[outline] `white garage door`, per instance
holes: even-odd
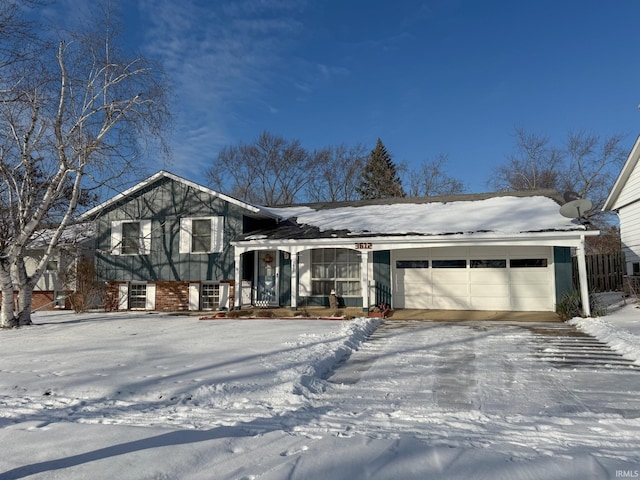
[[[398,250],[393,252],[394,308],[402,308],[480,310],[548,311],[554,309],[554,282],[551,247],[450,247],[444,248]]]

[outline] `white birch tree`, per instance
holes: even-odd
[[[87,193],[101,188],[135,168],[146,139],[158,138],[168,116],[165,96],[166,90],[155,66],[141,56],[128,57],[118,48],[113,19],[113,12],[108,9],[97,9],[97,15],[87,22],[87,30],[63,33],[54,49],[47,48],[34,60],[11,69],[0,102],[0,197],[3,220],[7,227],[0,240],[0,286],[3,300],[0,315],[0,328],[31,324],[31,298],[34,287],[41,276],[65,229],[72,223],[78,208]],[[46,225],[54,231],[35,270],[28,275],[24,263],[25,250],[38,231]],[[18,309],[14,312],[12,272],[18,288]]]

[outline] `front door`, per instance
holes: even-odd
[[[255,304],[260,307],[274,306],[278,306],[279,291],[278,284],[278,250],[270,250],[268,251],[259,251],[256,256],[257,260],[257,284]]]

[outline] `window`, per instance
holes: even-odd
[[[506,268],[506,260],[470,260],[470,268]]]
[[[456,260],[432,260],[432,268],[466,268],[466,260],[462,259]]]
[[[127,221],[113,221],[111,224],[111,255],[134,255],[149,254],[151,247],[151,220]]]
[[[547,258],[541,258],[543,259],[537,258],[539,259],[510,259],[510,268],[534,268],[547,267]]]
[[[209,252],[211,249],[211,242],[212,232],[210,219],[194,219],[192,222],[192,233],[191,252]]]
[[[201,217],[197,218],[182,218],[180,221],[180,240],[179,253],[217,253],[222,252],[223,246],[223,233],[224,221],[223,217]]]
[[[121,250],[122,254],[138,254],[140,251],[140,222],[129,222],[122,224],[122,243]]]
[[[131,284],[129,294],[129,309],[145,309],[147,304],[147,284]]]
[[[46,267],[46,271],[51,272],[57,272],[58,270],[58,261],[56,260],[49,260],[47,263]]]
[[[220,284],[202,284],[201,306],[202,310],[210,310],[217,309],[220,304]]]
[[[397,260],[396,263],[396,269],[404,269],[425,268],[429,267],[429,260]]]
[[[632,263],[632,274],[633,276],[637,276],[640,275],[640,263],[636,262]]]
[[[361,296],[361,291],[360,275],[361,267],[361,259],[360,252],[354,250],[344,249],[317,249],[311,251],[312,295],[319,296],[328,296],[334,289],[339,296]]]

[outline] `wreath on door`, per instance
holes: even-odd
[[[265,254],[263,258],[263,262],[268,264],[272,263],[274,259],[272,255],[267,253],[268,254]]]

